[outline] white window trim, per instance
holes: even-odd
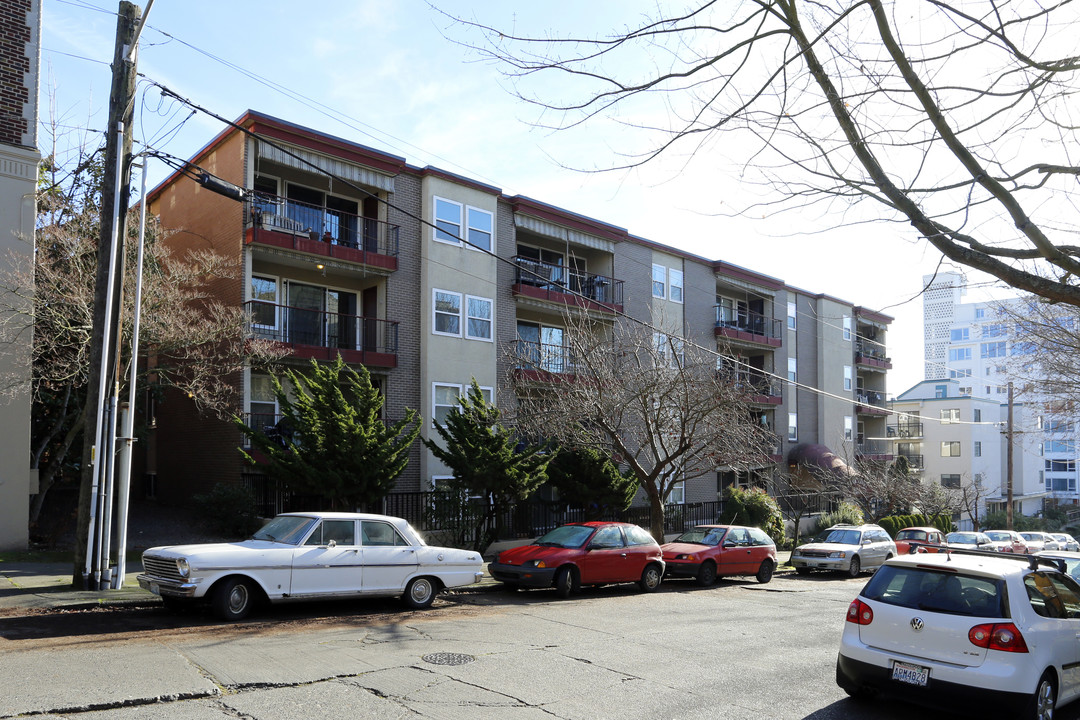
[[[853,389],[853,385],[852,366],[846,364],[843,368],[844,375],[843,380],[844,391],[850,391]]]
[[[798,441],[797,413],[788,413],[788,441]]]
[[[463,323],[465,311],[464,298],[463,293],[437,288],[433,288],[432,293],[432,324],[431,328],[432,334],[450,337],[462,337],[464,330]],[[437,295],[440,293],[457,296],[459,303],[459,310],[457,314],[459,331],[457,333],[453,333],[437,330],[437,317],[440,311],[437,310]],[[448,315],[451,313],[443,313],[442,314]]]
[[[797,382],[797,374],[798,370],[797,365],[797,358],[789,356],[787,360],[787,378],[789,382]]]
[[[843,323],[842,332],[844,341],[850,341],[852,338],[852,329],[851,316],[844,315],[843,318]]]
[[[797,304],[794,302],[787,302],[787,317],[788,321],[787,326],[789,330],[797,330]]]
[[[439,426],[436,421],[436,409],[439,407],[456,407],[458,403],[449,406],[436,404],[436,392],[438,388],[455,388],[458,393],[458,401],[462,397],[463,387],[460,383],[452,383],[433,381],[431,391],[431,428]]]
[[[437,206],[440,201],[456,206],[459,212],[458,223],[459,233],[458,231],[459,238],[463,233],[467,234],[465,222],[467,214],[465,210],[465,206],[461,203],[450,199],[437,196],[433,196],[432,207],[432,237],[435,242],[460,247],[464,244],[462,240],[445,240],[438,237],[439,229],[437,226],[439,218],[437,211]]]
[[[674,303],[683,304],[685,300],[685,276],[683,271],[675,268],[668,268],[668,281],[667,285],[669,298]],[[676,286],[673,275],[679,275],[679,282],[677,286],[679,289],[680,299],[675,299],[673,290]]]
[[[850,441],[854,439],[854,427],[853,416],[844,416],[844,441]]]
[[[494,253],[496,240],[495,237],[495,218],[494,213],[484,209],[466,205],[463,211],[464,215],[464,229],[465,239],[469,239],[470,233],[473,228],[469,221],[470,210],[485,214],[491,219],[490,246],[487,250],[475,247],[471,242],[465,244],[469,249],[477,252]]]
[[[249,295],[248,300],[254,302],[257,300],[251,295],[251,285],[255,278],[260,278],[274,281],[275,285],[274,311],[275,325],[262,325],[252,322],[252,329],[277,330],[281,328],[281,319],[280,306],[283,304],[281,300],[282,296],[282,283],[281,278],[277,276],[259,273],[253,273],[250,277],[247,290]]]
[[[651,294],[653,298],[662,299],[666,299],[667,295],[667,269],[664,265],[653,263],[652,266],[652,273],[650,282],[651,286]],[[657,273],[657,269],[661,269],[663,276],[663,289],[660,295],[656,294],[655,286]]]
[[[494,342],[495,332],[495,306],[494,299],[480,296],[469,295],[465,295],[462,308],[463,321],[461,325],[465,339],[476,340],[486,342]],[[491,330],[490,337],[476,336],[469,334],[468,325],[470,317],[468,313],[468,305],[470,299],[486,301],[490,306],[491,312],[488,320]]]

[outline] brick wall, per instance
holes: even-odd
[[[0,143],[29,147],[34,144],[35,129],[32,125],[34,115],[25,113],[27,107],[36,106],[36,84],[33,73],[37,65],[36,56],[32,58],[27,54],[36,30],[35,7],[36,3],[31,0],[4,0],[0,5]]]

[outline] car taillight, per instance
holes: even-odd
[[[873,620],[873,610],[867,605],[856,598],[849,606],[847,613],[846,621],[860,625],[869,625]]]
[[[968,636],[971,643],[982,648],[1008,652],[1027,653],[1028,649],[1020,631],[1011,623],[998,623],[994,624],[983,624],[972,627],[969,631]]]

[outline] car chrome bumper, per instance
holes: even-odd
[[[846,558],[835,558],[797,557],[793,556],[789,561],[792,566],[797,568],[802,567],[826,570],[847,570],[850,564],[850,560]]]
[[[150,592],[156,595],[172,597],[187,598],[192,598],[195,596],[198,586],[190,583],[179,583],[175,581],[158,578],[147,575],[138,575],[137,580],[141,588]]]

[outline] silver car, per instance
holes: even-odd
[[[1058,550],[1063,549],[1050,533],[1034,531],[1019,533],[1028,546],[1029,552],[1033,553],[1045,550]]]
[[[1063,533],[1051,533],[1051,536],[1059,543],[1059,549],[1069,551],[1080,551],[1080,543],[1069,534]]]
[[[816,569],[846,572],[851,577],[856,577],[864,570],[875,569],[897,554],[896,545],[885,530],[878,525],[868,524],[861,525],[839,524],[826,529],[811,542],[793,549],[790,562],[802,576]]]

